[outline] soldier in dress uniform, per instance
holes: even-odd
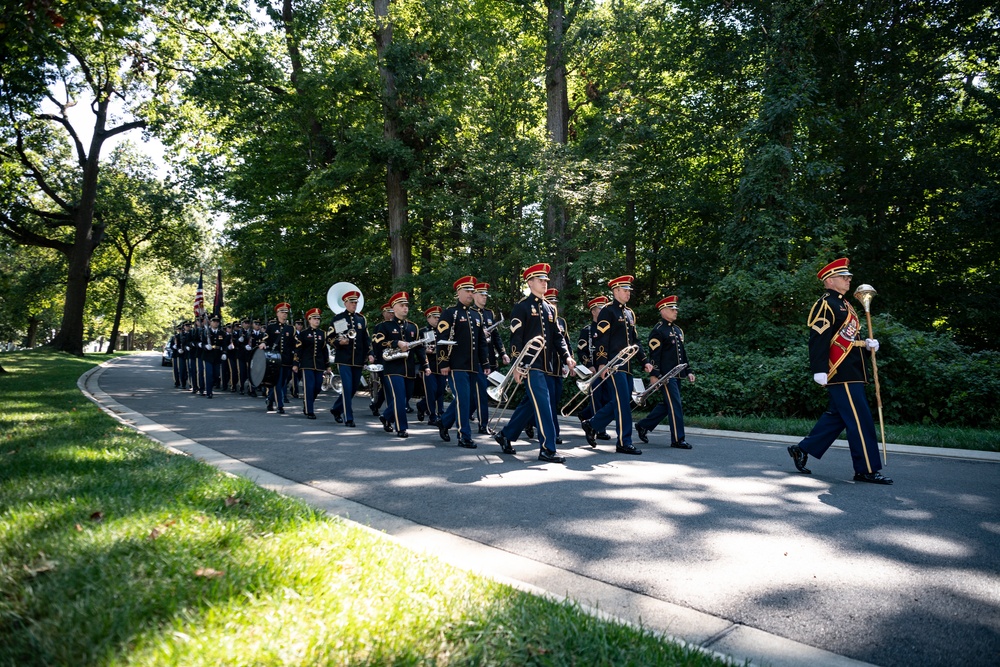
[[[613,298],[612,302],[601,310],[597,323],[598,335],[596,346],[595,360],[598,365],[598,371],[607,377],[604,383],[612,382],[612,400],[600,408],[592,418],[581,423],[589,445],[596,448],[597,432],[604,430],[612,419],[616,421],[617,435],[616,452],[637,455],[643,453],[631,443],[632,430],[631,401],[632,382],[631,369],[632,360],[620,367],[612,369],[606,366],[621,352],[632,345],[639,346],[635,357],[648,373],[653,370],[652,364],[648,363],[637,335],[635,313],[626,305],[631,298],[633,275],[624,275],[609,281]]]
[[[186,389],[187,379],[187,367],[183,342],[184,334],[184,325],[181,323],[175,327],[175,332],[171,337],[168,343],[169,349],[171,349],[171,362],[175,387],[179,389]]]
[[[410,351],[410,345],[418,339],[417,327],[407,320],[409,305],[409,295],[405,292],[399,292],[390,297],[389,304],[393,307],[394,316],[392,320],[381,323],[376,329],[372,339],[373,346],[382,350],[384,370],[382,380],[386,392],[387,406],[380,419],[386,432],[396,431],[397,437],[408,438],[408,426],[406,412],[406,371],[409,357],[416,355],[418,365],[429,373],[423,347],[418,347]],[[387,359],[385,354],[397,351],[409,352],[399,359]]]
[[[192,392],[202,396],[206,395],[206,378],[205,357],[207,342],[207,316],[203,314],[196,317],[196,323],[192,333],[192,338],[196,367],[197,389]]]
[[[241,395],[245,394],[249,368],[250,355],[255,347],[252,343],[250,336],[250,322],[249,318],[243,318],[234,332],[233,342],[235,349],[235,386]]]
[[[443,399],[445,390],[446,378],[440,373],[435,344],[427,345],[426,356],[431,373],[422,376],[424,384],[424,397],[418,401],[417,406],[418,421],[423,421],[425,413],[428,417],[428,425],[437,426],[440,421],[440,417],[443,412]],[[434,305],[423,311],[428,325],[420,329],[419,334],[422,339],[429,333],[436,333],[442,310],[440,306]]]
[[[516,366],[510,370],[519,384],[526,381],[526,392],[524,398],[514,411],[509,421],[500,432],[494,435],[503,453],[514,454],[512,442],[530,421],[534,420],[538,427],[539,460],[563,464],[564,458],[557,454],[549,375],[560,371],[565,363],[571,371],[575,366],[571,351],[556,320],[557,314],[554,307],[545,300],[550,264],[539,263],[525,269],[521,274],[531,292],[513,307],[510,318],[511,350],[516,357],[523,351],[531,340],[538,336],[543,338],[542,348],[526,370]]]
[[[227,343],[225,352],[226,356],[225,360],[221,362],[220,366],[221,372],[221,381],[220,385],[222,390],[235,391],[235,375],[234,371],[235,357],[235,346],[233,342],[233,323],[226,323],[223,329],[227,338]]]
[[[829,405],[807,437],[787,449],[798,471],[805,474],[812,473],[806,466],[810,454],[819,460],[845,429],[854,467],[854,481],[887,485],[893,483],[891,479],[881,474],[882,463],[874,424],[865,393],[867,378],[863,353],[867,350],[878,350],[879,342],[874,339],[860,340],[860,321],[854,308],[844,296],[849,291],[852,277],[848,258],[839,258],[821,269],[818,274],[827,291],[813,306],[808,317],[810,367],[816,383],[826,388],[829,398]]]
[[[199,379],[198,375],[199,371],[198,359],[200,342],[196,340],[196,336],[197,316],[194,322],[185,322],[184,344],[185,352],[187,356],[188,376],[191,386],[192,394],[198,394]]]
[[[499,328],[496,324],[497,318],[493,311],[486,307],[490,285],[484,282],[477,282],[473,298],[475,307],[483,321],[484,330],[494,327],[492,331],[486,333],[489,358],[489,369],[495,369],[499,367],[499,362],[503,361],[504,365],[509,364],[510,360],[505,350]],[[472,409],[478,416],[480,434],[488,433],[487,426],[489,422],[489,406],[487,390],[489,383],[486,372],[480,372],[477,376],[477,385],[476,402]]]
[[[366,318],[356,310],[362,294],[354,289],[345,293],[342,298],[345,309],[333,317],[330,325],[331,329],[328,340],[334,351],[339,374],[342,382],[342,393],[337,399],[330,411],[337,423],[346,422],[346,426],[355,427],[352,399],[360,387],[364,365],[371,359],[371,342],[368,331]],[[344,322],[345,332],[339,335],[332,332],[340,321]]]
[[[476,281],[474,276],[465,276],[454,282],[457,304],[443,312],[437,327],[437,352],[439,369],[448,379],[453,398],[452,402],[444,412],[438,425],[440,437],[445,441],[450,441],[449,429],[457,422],[459,429],[459,447],[477,448],[472,436],[470,424],[470,412],[478,390],[476,375],[484,369],[488,375],[489,361],[487,343],[480,314],[473,306]]]
[[[588,301],[587,305],[593,321],[583,328],[580,333],[577,344],[577,355],[578,363],[584,365],[592,374],[596,372],[596,341],[599,333],[597,327],[599,312],[611,301],[608,297],[601,295]],[[596,390],[589,393],[587,402],[578,415],[581,421],[589,420],[596,412],[602,406],[610,400],[610,384],[605,382],[598,386]],[[610,440],[610,436],[605,430],[595,434],[598,440]]]
[[[662,318],[651,330],[648,341],[651,361],[654,367],[649,379],[651,383],[680,364],[688,365],[682,373],[692,384],[696,379],[688,362],[684,345],[684,333],[675,323],[678,316],[677,295],[670,295],[659,301],[656,305]],[[662,388],[663,401],[655,406],[647,417],[636,423],[636,431],[640,440],[644,443],[648,443],[648,435],[666,416],[670,417],[671,447],[682,449],[692,449],[691,445],[686,442],[685,437],[679,378],[673,377]]]
[[[256,398],[258,396],[256,387],[250,378],[249,368],[250,362],[256,349],[263,349],[266,333],[262,326],[261,320],[255,318],[252,322],[249,338],[249,342],[251,349],[247,351],[247,360],[248,369],[247,376],[249,384],[249,396]]]
[[[563,366],[560,365],[547,374],[549,385],[549,391],[552,404],[553,421],[555,429],[555,443],[559,445],[563,444],[558,416],[562,398],[564,385]],[[573,350],[568,333],[568,326],[565,319],[558,315],[558,290],[554,288],[549,288],[545,291],[544,300],[552,306],[556,313],[556,322],[569,350]]]
[[[386,388],[382,381],[384,371],[373,375],[373,383],[377,382],[378,388],[375,392],[369,405],[371,411],[374,416],[378,417],[381,412],[381,408],[386,398]],[[381,310],[383,322],[388,322],[392,320],[394,316],[393,310],[389,303],[382,304]],[[382,348],[372,345],[372,351],[373,363],[383,365],[382,354]]]
[[[290,381],[292,398],[299,398],[299,385],[302,380],[302,375],[301,371],[297,372],[293,371],[290,374]],[[305,329],[305,323],[304,319],[296,319],[294,322],[294,328],[296,336]]]
[[[307,327],[296,333],[296,342],[292,369],[293,373],[301,371],[303,380],[303,408],[305,416],[310,419],[316,419],[315,410],[315,402],[323,382],[323,374],[330,362],[326,334],[320,328],[322,309],[314,308],[306,312]]]
[[[210,317],[210,325],[206,331],[204,352],[206,398],[213,398],[213,390],[216,386],[216,380],[221,372],[221,366],[228,356],[225,351],[228,345],[228,338],[225,332],[220,326],[220,318],[217,314]]]
[[[267,326],[264,339],[260,347],[280,354],[282,358],[282,364],[278,380],[268,391],[266,411],[270,412],[275,410],[276,405],[278,414],[284,414],[284,389],[291,374],[295,343],[295,334],[294,329],[287,321],[291,307],[287,302],[281,302],[275,307],[276,321]]]

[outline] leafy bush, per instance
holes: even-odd
[[[886,314],[873,318],[873,329],[881,344],[877,357],[883,412],[887,422],[900,424],[913,423],[984,428],[1000,428],[1000,417],[994,407],[1000,397],[1000,352],[967,352],[947,334],[917,331],[904,326]],[[692,341],[687,344],[687,352],[698,378],[695,384],[681,383],[685,412],[694,415],[770,416],[779,417],[818,417],[827,404],[827,394],[813,383],[808,364],[807,334],[803,332],[799,341],[775,355],[758,350],[743,350],[725,341]],[[869,381],[868,392],[873,411],[876,404],[874,383]]]

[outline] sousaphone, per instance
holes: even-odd
[[[340,313],[346,310],[343,300],[344,294],[352,291],[356,291],[360,294],[358,301],[357,313],[361,313],[364,306],[364,297],[360,289],[355,285],[349,282],[338,282],[329,288],[327,295],[328,305],[335,315]]]

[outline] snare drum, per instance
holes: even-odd
[[[282,358],[280,353],[257,349],[251,359],[250,368],[250,379],[253,386],[271,387],[277,384],[280,376],[280,372],[282,364]]]
[[[363,369],[372,373],[379,373],[384,370],[384,366],[381,364],[368,364],[363,367]]]

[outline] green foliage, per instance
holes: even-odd
[[[1000,392],[1000,355],[994,351],[970,352],[957,344],[948,334],[911,330],[890,316],[873,317],[873,330],[881,345],[877,357],[883,412],[887,423],[998,429],[1000,424],[995,404]],[[800,331],[784,349],[775,352],[709,342],[693,341],[685,345],[698,377],[696,384],[684,384],[683,400],[686,412],[693,415],[800,417],[818,416],[827,404],[826,392],[814,384],[810,376],[805,334]],[[868,388],[870,403],[875,413],[874,383],[870,382]]]

